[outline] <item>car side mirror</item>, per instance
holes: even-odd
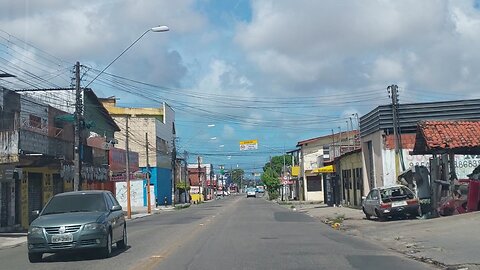
[[[362,201],[366,200],[366,196],[363,196],[361,197]]]
[[[119,205],[114,205],[113,207],[112,205],[111,212],[119,211],[122,210],[122,207]]]
[[[40,210],[35,210],[31,212],[32,216],[35,218],[37,218],[39,216],[40,212]]]

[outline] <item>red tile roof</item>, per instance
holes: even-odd
[[[422,121],[418,123],[416,142],[414,152],[419,152],[429,153],[438,152],[462,154],[480,153],[480,121],[464,120],[454,120],[450,121]]]
[[[416,134],[412,133],[413,134],[401,134],[401,137],[402,149],[413,149],[415,144],[415,140]],[[387,135],[385,138],[385,145],[386,149],[395,149],[394,136],[395,135]]]

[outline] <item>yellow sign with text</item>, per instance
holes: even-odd
[[[258,140],[247,140],[243,141],[240,141],[240,149],[241,151],[250,150],[254,150],[258,149]]]

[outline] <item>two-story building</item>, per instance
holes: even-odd
[[[357,131],[350,131],[346,132],[341,132],[300,141],[296,144],[299,149],[299,163],[300,167],[299,176],[300,191],[299,198],[308,201],[327,201],[327,196],[331,196],[324,190],[330,189],[329,182],[325,181],[326,178],[321,168],[332,163],[335,158],[355,148],[355,144]]]

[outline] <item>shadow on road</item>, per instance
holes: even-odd
[[[44,255],[42,262],[46,263],[55,262],[70,262],[79,261],[98,260],[104,258],[99,258],[98,251],[87,251],[75,252],[71,252],[59,253],[54,254]],[[110,258],[115,257],[129,250],[132,247],[128,245],[126,249],[112,248],[112,252]]]

